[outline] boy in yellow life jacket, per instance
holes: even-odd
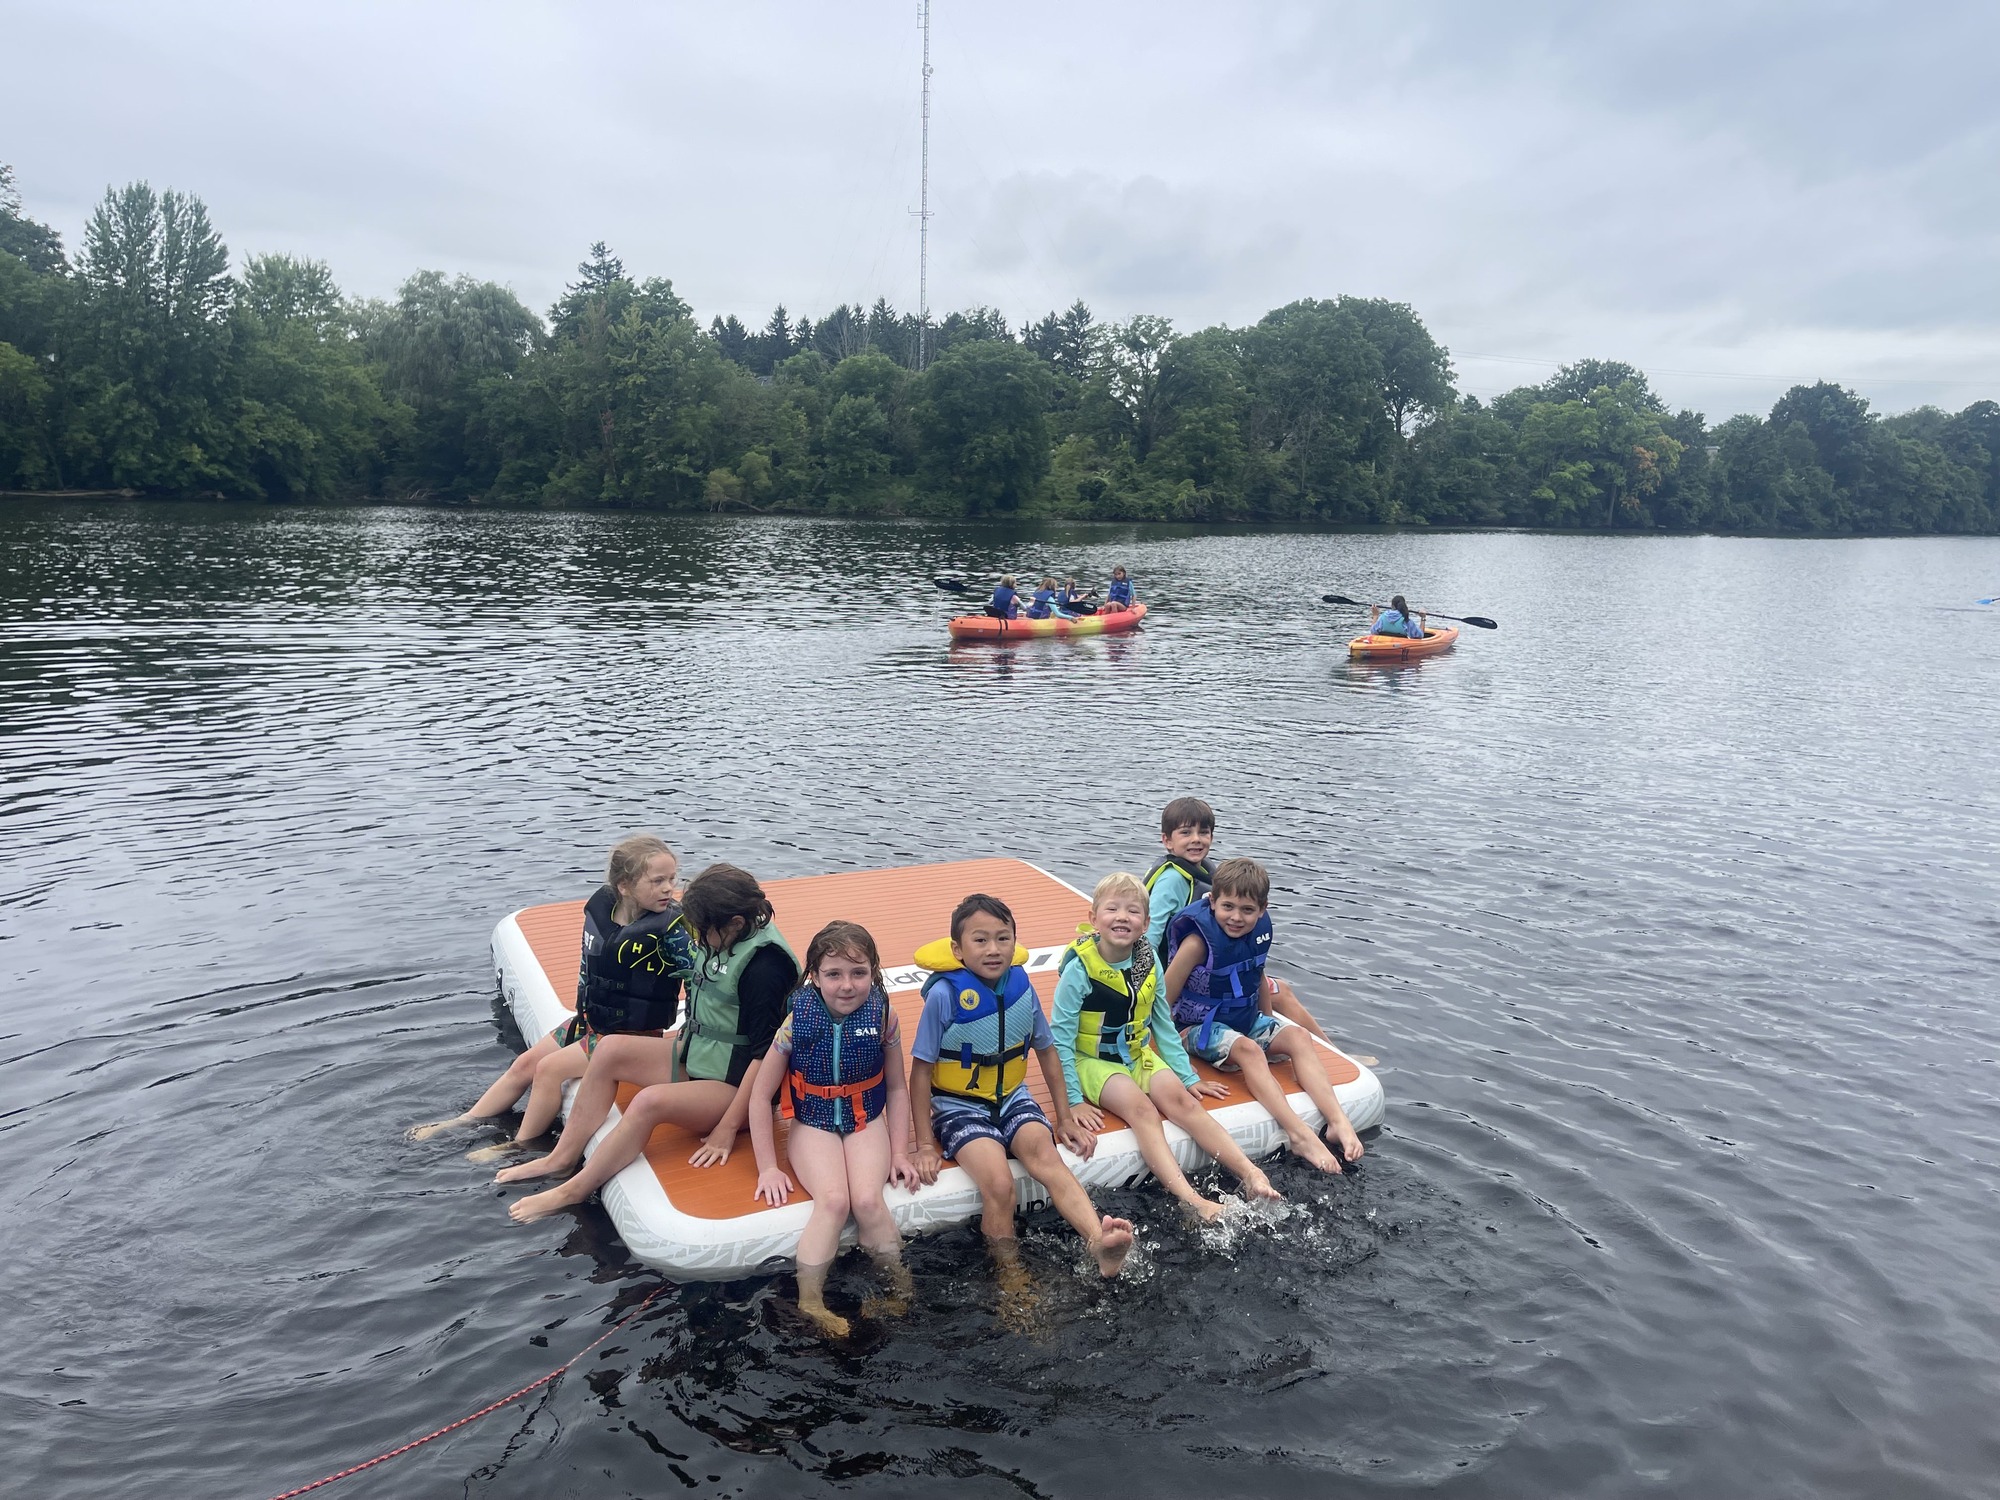
[[[1130,1125],[1143,1159],[1162,1185],[1206,1222],[1222,1214],[1223,1205],[1199,1194],[1186,1178],[1165,1136],[1163,1117],[1182,1127],[1200,1148],[1240,1180],[1246,1197],[1273,1199],[1281,1196],[1199,1100],[1228,1096],[1223,1083],[1198,1078],[1162,995],[1160,965],[1144,934],[1148,904],[1145,886],[1135,875],[1123,871],[1104,877],[1094,889],[1090,922],[1064,955],[1054,996],[1051,1029],[1066,1082],[1069,1103],[1079,1125],[1095,1133],[1103,1129],[1106,1108]]]
[[[1039,999],[1020,963],[1013,915],[1004,902],[976,893],[963,899],[952,912],[950,941],[928,944],[916,954],[917,963],[934,971],[924,986],[924,1005],[912,1047],[910,1087],[917,1174],[926,1185],[936,1180],[947,1155],[970,1176],[982,1195],[982,1231],[1004,1262],[1014,1256],[1016,1189],[1008,1162],[1010,1154],[1049,1192],[1053,1206],[1084,1240],[1104,1277],[1117,1276],[1133,1243],[1130,1222],[1099,1213],[1056,1149],[1058,1135],[1080,1156],[1090,1156],[1095,1139],[1071,1118],[1064,1077]],[[1025,1085],[1026,1053],[1033,1048],[1055,1102],[1056,1121],[1053,1127]]]
[[[1168,802],[1161,816],[1161,841],[1167,857],[1153,866],[1144,879],[1149,901],[1147,939],[1157,955],[1167,952],[1167,928],[1172,919],[1206,894],[1213,877],[1208,857],[1215,839],[1216,815],[1210,804],[1197,797],[1181,797]],[[1265,981],[1275,1014],[1304,1028],[1331,1046],[1331,1040],[1288,982],[1272,976]]]

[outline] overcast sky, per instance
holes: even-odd
[[[1158,312],[1183,328],[1248,322],[1294,298],[1355,293],[1410,302],[1452,354],[1462,389],[1488,397],[1585,355],[1635,362],[1669,401],[1721,416],[1765,408],[1788,384],[1828,377],[1858,387],[1886,411],[2000,395],[2000,5],[1791,3],[1207,4],[939,0],[933,17],[932,309],[993,304],[1016,322],[1083,297],[1102,318]],[[762,322],[776,302],[813,317],[841,300],[916,305],[919,35],[915,0],[772,3],[103,3],[0,0],[0,160],[14,163],[29,213],[76,235],[105,186],[142,178],[203,196],[235,255],[278,250],[327,259],[346,291],[384,297],[420,266],[496,278],[544,310],[593,239],[607,239],[635,274],[668,276],[699,312]]]

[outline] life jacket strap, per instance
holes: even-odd
[[[855,1082],[821,1085],[809,1082],[799,1070],[795,1069],[789,1075],[789,1087],[781,1110],[787,1118],[795,1117],[794,1096],[801,1095],[830,1100],[846,1100],[854,1114],[857,1129],[865,1127],[869,1119],[865,1105],[865,1094],[885,1081],[885,1071],[879,1070],[869,1078]]]

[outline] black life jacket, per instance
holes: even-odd
[[[618,899],[615,888],[605,884],[586,902],[578,993],[578,1011],[591,1031],[600,1034],[659,1031],[671,1027],[678,1018],[683,978],[688,971],[689,937],[678,901],[661,912],[647,913],[620,928],[612,915]]]

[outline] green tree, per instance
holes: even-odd
[[[926,475],[934,487],[956,498],[970,515],[1019,510],[1049,470],[1050,448],[1046,410],[1053,382],[1045,363],[1015,343],[995,340],[974,340],[946,352],[924,371],[917,422],[923,440]]]

